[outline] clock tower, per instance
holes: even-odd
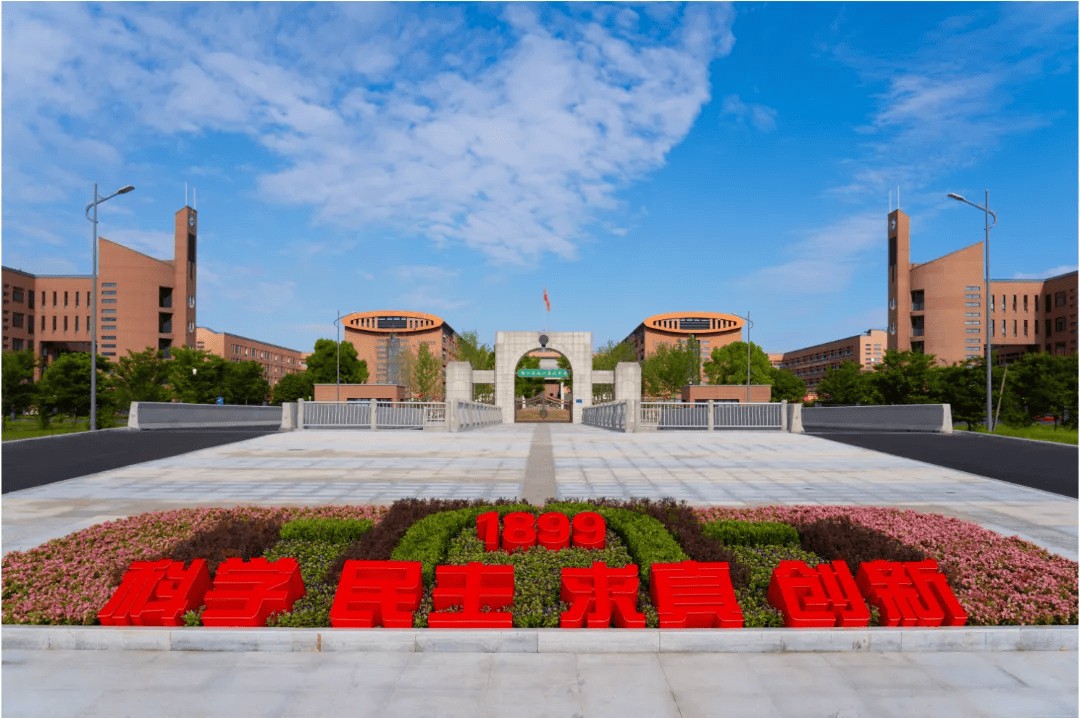
[[[186,206],[175,214],[174,279],[173,327],[174,345],[183,345],[193,349],[197,346],[195,335],[196,323],[197,251],[198,216],[193,208]]]
[[[896,351],[911,350],[910,231],[909,216],[898,209],[888,215],[887,235],[888,247],[888,313],[887,348]]]

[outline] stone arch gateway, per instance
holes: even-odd
[[[504,423],[514,423],[514,401],[515,371],[517,364],[524,355],[533,350],[544,348],[560,352],[569,361],[574,380],[574,400],[573,423],[582,423],[582,409],[592,406],[592,332],[551,332],[547,333],[536,331],[512,332],[498,331],[495,340],[495,404],[501,410]]]

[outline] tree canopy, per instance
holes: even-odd
[[[642,365],[642,377],[644,392],[646,396],[674,398],[684,386],[697,383],[699,379],[698,367],[700,360],[696,346],[680,341],[673,345],[662,343],[658,345],[653,355],[646,358]]]
[[[58,356],[45,371],[37,386],[37,395],[40,415],[45,424],[49,415],[54,410],[76,417],[90,415],[90,357],[88,353],[69,353]],[[113,366],[106,358],[98,355],[96,365],[99,373],[96,383],[96,401],[99,427],[110,424],[117,407],[117,398],[111,373]]]
[[[277,405],[288,402],[295,402],[301,398],[307,401],[313,400],[313,384],[305,372],[286,374],[274,385],[270,404]]]
[[[172,387],[174,398],[182,403],[215,404],[218,396],[226,396],[226,381],[231,365],[225,359],[202,350],[191,349],[184,347],[173,347],[171,351],[172,358],[169,364],[169,382]]]
[[[128,350],[128,356],[120,357],[116,371],[116,384],[120,406],[129,406],[132,401],[155,402],[163,402],[171,400],[171,391],[168,385],[170,370],[170,365],[162,350],[147,347],[144,351],[138,353]]]
[[[860,403],[867,403],[873,400],[868,376],[862,372],[860,363],[853,361],[843,361],[839,368],[828,367],[824,376],[817,385],[816,392],[821,402],[828,405],[852,405]]]
[[[739,341],[724,346],[713,348],[709,360],[705,362],[703,369],[710,385],[738,385],[747,383],[747,343]],[[757,345],[750,342],[750,368],[751,384],[764,385],[772,385],[774,378],[773,369],[766,353]]]
[[[320,339],[315,342],[313,354],[307,358],[307,373],[313,384],[332,384],[337,382],[338,354],[338,343],[329,339]],[[369,375],[366,361],[358,359],[356,348],[349,341],[341,341],[340,346],[340,378],[342,383],[359,384],[366,383]]]
[[[444,378],[441,358],[432,351],[428,342],[421,342],[415,353],[415,358],[412,369],[412,393],[422,401],[440,401],[443,395]]]
[[[5,418],[12,412],[23,413],[35,400],[36,388],[34,380],[34,372],[36,364],[36,359],[32,350],[3,352],[2,365],[2,412]]]
[[[806,385],[803,380],[787,369],[775,368],[772,373],[772,383],[771,402],[785,401],[792,403],[802,402],[806,395]]]
[[[874,366],[873,372],[869,376],[873,399],[876,403],[887,404],[929,403],[935,401],[931,395],[933,389],[932,374],[936,370],[935,355],[908,350],[903,352],[892,350],[886,350],[881,362]]]

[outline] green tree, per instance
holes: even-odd
[[[271,404],[278,405],[288,402],[295,402],[301,398],[306,401],[313,400],[314,386],[306,373],[290,373],[282,377],[273,387]]]
[[[230,404],[260,404],[267,399],[270,393],[270,384],[266,377],[263,366],[257,361],[245,361],[226,365],[223,386],[224,402]]]
[[[637,351],[634,345],[626,341],[617,343],[610,339],[607,344],[600,347],[593,355],[592,364],[593,370],[614,371],[619,363],[637,362]],[[614,400],[614,384],[593,384],[593,398],[594,402]]]
[[[480,344],[477,331],[473,330],[459,335],[456,340],[453,355],[455,361],[464,361],[469,363],[474,370],[493,370],[495,366],[495,357],[494,350],[486,344]],[[489,383],[473,385],[473,399],[489,398],[493,393],[494,385]]]
[[[49,416],[54,410],[71,416],[73,421],[80,416],[88,416],[90,412],[90,357],[88,353],[68,353],[60,356],[47,368],[37,386],[38,406],[43,425],[47,425]],[[96,364],[99,374],[96,384],[96,406],[99,429],[112,425],[117,405],[117,399],[113,379],[110,374],[114,366],[105,358],[99,355]]]
[[[143,352],[134,352],[128,349],[128,355],[119,359],[116,371],[116,385],[118,393],[118,402],[121,407],[128,407],[132,401],[147,402],[163,402],[171,400],[171,392],[168,385],[170,370],[169,364],[162,350],[147,347]]]
[[[869,375],[874,400],[882,404],[912,404],[933,402],[933,373],[936,369],[935,355],[912,351],[899,352],[894,350],[886,350],[881,362],[874,367],[873,373]]]
[[[816,392],[822,403],[833,405],[851,405],[859,403],[866,403],[872,399],[867,375],[861,372],[861,367],[859,363],[852,361],[843,361],[839,368],[829,367],[821,381],[817,385]]]
[[[647,358],[642,365],[642,379],[647,396],[674,398],[681,391],[682,387],[699,381],[695,375],[699,360],[693,345],[679,341],[674,346],[664,343],[658,345],[653,355]]]
[[[329,339],[320,339],[315,342],[313,354],[307,358],[307,373],[313,384],[333,384],[337,382],[338,353],[338,343]],[[369,375],[366,361],[358,359],[356,349],[349,341],[341,341],[340,346],[340,377],[342,383],[361,384],[366,383]]]
[[[792,372],[786,369],[774,368],[772,374],[772,389],[771,400],[775,402],[784,401],[791,403],[802,402],[806,395],[806,383]]]
[[[1055,427],[1067,412],[1073,421],[1076,411],[1069,408],[1076,405],[1077,369],[1077,355],[1064,356],[1038,352],[1026,353],[1020,360],[1009,365],[1005,396],[1003,402],[1002,421],[1011,424],[1028,425],[1040,416],[1051,415],[1055,417]]]
[[[710,385],[738,385],[745,384],[747,380],[747,343],[739,341],[712,350],[709,360],[705,362],[703,369]],[[750,343],[750,366],[751,384],[761,385],[773,383],[774,373],[767,355],[758,345]]]
[[[540,365],[540,358],[534,356],[524,355],[515,368],[515,397],[523,397],[530,398],[544,392],[545,382],[543,378],[524,378],[516,375],[517,369],[539,369]]]
[[[986,401],[985,370],[982,361],[969,365],[954,364],[953,366],[936,369],[935,396],[939,402],[950,404],[953,422],[965,422],[971,431],[976,424],[984,423],[986,415],[985,405]]]
[[[22,414],[35,400],[36,387],[34,380],[34,372],[36,364],[36,359],[32,350],[3,352],[2,359],[2,404],[2,411],[5,423],[9,414],[14,413]]]
[[[441,399],[443,392],[443,370],[441,359],[432,352],[428,342],[421,342],[416,352],[412,374],[414,394],[423,401],[437,401]]]
[[[169,380],[175,398],[182,403],[205,404],[216,403],[217,397],[226,395],[226,385],[232,364],[222,358],[204,351],[191,349],[184,347],[175,347],[171,349],[172,360],[168,362]]]

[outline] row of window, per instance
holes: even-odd
[[[234,355],[238,355],[249,356],[260,359],[277,361],[289,364],[297,364],[296,358],[273,353],[269,351],[255,349],[248,347],[243,347],[238,344],[233,344]]]
[[[1051,295],[1046,293],[1044,307],[1047,312],[1051,311],[1051,297],[1053,296],[1055,308],[1065,306],[1067,302],[1067,293],[1063,291]],[[1029,295],[1017,295],[1012,295],[1011,308],[1014,312],[1020,311],[1029,312]],[[913,290],[911,294],[912,304],[912,311],[925,311],[924,290]],[[997,311],[996,306],[1003,312],[1008,310],[1008,295],[1002,294],[1000,304],[995,301],[997,295],[990,295],[989,300],[989,311]],[[981,294],[965,294],[966,307],[980,307]],[[1039,312],[1039,295],[1032,295],[1034,312]],[[890,309],[896,309],[896,298],[890,300]],[[970,291],[971,287],[965,288]]]

